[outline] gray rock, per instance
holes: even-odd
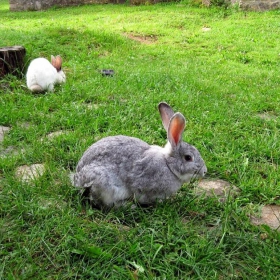
[[[204,195],[207,197],[214,196],[218,198],[220,202],[225,202],[228,197],[234,197],[238,195],[240,191],[240,189],[226,181],[219,179],[204,179],[199,182],[197,186],[194,190],[195,194],[200,195]]]
[[[2,126],[0,124],[0,141],[1,143],[4,139],[4,134],[9,132],[11,128],[10,127]]]
[[[30,182],[42,176],[45,171],[45,168],[44,164],[35,164],[28,166],[29,165],[24,165],[17,168],[15,172],[15,175],[16,177],[24,182]]]
[[[273,229],[280,231],[280,206],[278,205],[264,205],[261,210],[260,216],[251,216],[250,219],[252,224],[255,225],[266,225]]]

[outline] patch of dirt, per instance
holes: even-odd
[[[203,27],[202,30],[203,32],[207,32],[211,31],[211,28],[207,27]]]
[[[139,42],[143,44],[152,44],[156,42],[157,40],[157,36],[153,35],[145,35],[129,33],[125,33],[124,35],[128,38],[135,41]]]
[[[63,201],[59,201],[43,199],[40,199],[40,208],[44,210],[47,210],[52,208],[55,209],[63,210],[64,209],[67,207],[67,203]]]
[[[106,51],[104,51],[97,56],[99,57],[106,57],[110,55],[110,52]]]
[[[0,90],[2,90],[6,92],[11,89],[11,87],[9,83],[7,82],[1,82],[0,85]]]
[[[260,217],[252,216],[250,217],[251,221],[252,224],[257,226],[262,225],[267,225],[271,228],[280,231],[280,206],[276,205],[266,205],[262,207]]]
[[[18,125],[22,128],[28,129],[29,128],[32,126],[31,123],[27,122],[21,122],[23,123],[18,123]]]
[[[0,124],[0,141],[1,143],[4,139],[4,134],[9,132],[11,128],[10,127],[2,126]]]
[[[196,195],[204,195],[208,197],[214,196],[218,198],[220,202],[225,202],[229,196],[231,197],[235,197],[239,194],[240,190],[240,189],[226,181],[219,179],[202,179],[198,184],[194,191]]]
[[[99,107],[99,105],[98,104],[86,103],[85,104],[86,108],[90,110],[95,109],[97,110]]]
[[[28,166],[29,165],[24,165],[17,168],[15,172],[15,176],[19,179],[20,179],[24,182],[30,182],[38,178],[44,174],[45,170],[45,168],[44,164],[35,164]]]
[[[47,138],[51,140],[52,139],[59,136],[64,134],[65,132],[61,130],[57,131],[51,133],[47,135]]]
[[[265,112],[257,114],[258,117],[264,120],[270,121],[271,120],[276,120],[277,118],[277,116],[272,112]]]
[[[123,225],[119,225],[118,228],[120,231],[129,231],[131,228],[129,226]]]
[[[46,136],[47,139],[49,140],[53,140],[53,139],[62,135],[64,135],[68,133],[68,131],[59,130],[59,131],[52,132],[47,135]],[[45,141],[44,140],[44,138],[41,138],[41,142]]]

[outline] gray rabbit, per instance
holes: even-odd
[[[149,144],[137,138],[119,135],[120,136],[110,136],[102,139],[90,146],[83,155],[78,163],[74,177],[74,185],[79,188],[84,188],[88,189],[89,197],[93,204],[100,207],[117,207],[134,198],[139,204],[151,204],[159,200],[165,199],[176,193],[183,184],[189,182],[194,178],[200,178],[204,176],[207,171],[205,164],[198,150],[193,146],[182,141],[182,136],[185,126],[185,118],[180,112],[174,113],[172,109],[167,103],[161,102],[158,106],[164,127],[167,132],[168,141],[164,148]]]

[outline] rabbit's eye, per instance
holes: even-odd
[[[189,162],[193,161],[193,159],[191,155],[185,155],[184,157],[187,162]]]

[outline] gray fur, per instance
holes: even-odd
[[[171,107],[165,103],[160,103],[159,108],[164,126],[168,133],[168,142],[164,148],[157,146],[151,146],[139,139],[122,135],[103,138],[88,148],[78,163],[74,177],[74,186],[81,188],[89,188],[89,195],[94,205],[110,207],[118,206],[131,199],[135,199],[141,204],[151,204],[158,200],[165,199],[178,191],[182,184],[188,182],[193,178],[203,177],[207,170],[206,166],[197,149],[193,146],[181,141],[183,129],[185,124],[185,118],[179,113],[173,114],[168,125],[164,124],[167,115],[170,118]],[[175,141],[170,131],[177,134],[177,129],[172,129],[175,123],[183,123],[180,129],[179,136],[175,135]],[[194,161],[186,161],[184,155],[190,155]],[[176,138],[178,142],[176,145]]]

